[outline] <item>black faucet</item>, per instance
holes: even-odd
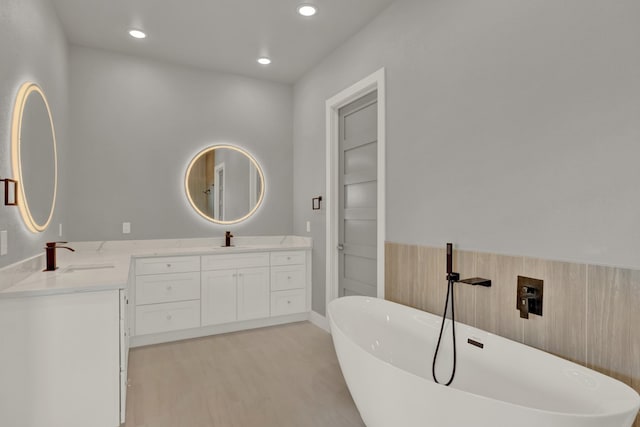
[[[446,250],[447,269],[446,274],[447,272],[446,278],[448,282],[463,283],[475,286],[491,287],[491,280],[482,278],[476,277],[460,280],[460,274],[456,272],[453,272],[453,247],[452,243],[447,243]]]
[[[46,269],[42,271],[54,271],[57,269],[56,260],[56,249],[59,248],[67,249],[75,253],[75,250],[69,247],[65,246],[56,246],[59,244],[65,244],[69,242],[47,242],[45,247],[46,257]]]
[[[232,246],[231,243],[231,238],[234,237],[231,233],[230,231],[226,231],[225,236],[225,247],[229,247]]]
[[[445,305],[439,335],[432,362],[432,376],[435,383],[449,386],[455,378],[457,361],[456,348],[455,316],[454,289],[455,283],[463,283],[473,285],[478,285],[487,287],[491,287],[491,280],[477,277],[468,279],[460,280],[460,274],[453,271],[453,243],[447,243],[446,248],[446,268],[447,290]],[[452,340],[453,352],[452,356],[453,360],[453,368],[450,376],[447,382],[440,382],[436,375],[436,363],[443,335],[446,317],[450,314],[451,321]],[[482,347],[482,343],[468,341],[467,343]]]

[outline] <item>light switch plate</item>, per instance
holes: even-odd
[[[122,227],[122,233],[125,234],[130,234],[131,232],[131,223],[129,222],[123,222]]]
[[[306,231],[309,232],[311,231],[311,225],[310,221],[306,221]]]
[[[63,225],[61,224],[59,224],[59,237],[62,237],[63,233]]]
[[[7,255],[8,251],[8,233],[5,229],[4,231],[0,231],[0,256],[2,256]]]

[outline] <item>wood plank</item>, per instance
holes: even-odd
[[[524,325],[524,343],[563,357],[577,363],[586,364],[586,348],[585,344],[587,331],[586,322],[586,264],[581,264],[543,260],[531,258],[524,258],[524,276],[544,280],[543,316],[531,315]]]
[[[455,301],[455,311],[456,321],[475,327],[476,307],[476,297],[477,287],[462,283],[454,283]],[[467,251],[454,250],[454,260],[453,271],[459,273],[461,279],[476,277],[476,253]],[[438,283],[447,283],[443,277]]]
[[[516,307],[517,276],[523,275],[523,257],[517,257],[502,255],[478,253],[477,257],[476,270],[476,275],[492,280],[492,287],[476,290],[476,327],[505,337],[519,342],[523,340],[524,319],[520,319],[519,312]]]
[[[131,350],[129,373],[131,386],[128,394],[126,427],[173,427],[178,426],[201,427],[219,426],[240,427],[260,426],[273,427],[351,427],[364,426],[343,379],[330,337],[326,332],[306,322],[292,324],[138,348]]]

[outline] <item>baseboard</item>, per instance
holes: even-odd
[[[309,316],[309,321],[313,324],[323,329],[329,333],[331,333],[329,324],[328,319],[324,316],[321,315],[314,311],[310,311]]]
[[[267,318],[244,321],[240,321],[218,325],[213,325],[191,329],[130,337],[130,348],[156,344],[196,338],[219,334],[279,325],[287,323],[304,321],[308,319],[309,315],[308,313],[293,314]]]

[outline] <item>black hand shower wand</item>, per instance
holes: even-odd
[[[447,314],[449,301],[451,301],[451,316],[452,328],[453,350],[453,369],[450,378],[444,385],[448,386],[452,383],[455,376],[456,366],[456,348],[455,325],[455,316],[454,293],[453,285],[460,279],[459,273],[453,272],[453,247],[452,243],[447,243],[447,279],[448,285],[445,306],[438,340],[432,364],[432,375],[434,380],[437,384],[441,384],[436,377],[436,362],[441,342]]]
[[[441,384],[438,380],[435,372],[436,362],[441,342],[447,314],[449,301],[451,301],[451,319],[452,329],[453,351],[453,368],[449,380],[443,385],[448,386],[452,383],[455,376],[457,360],[456,346],[455,323],[454,285],[457,282],[473,285],[479,285],[485,287],[491,287],[491,280],[477,277],[461,280],[459,273],[453,271],[453,243],[447,243],[447,274],[446,276],[448,285],[447,294],[441,327],[432,365],[432,375],[434,380],[437,384]]]

